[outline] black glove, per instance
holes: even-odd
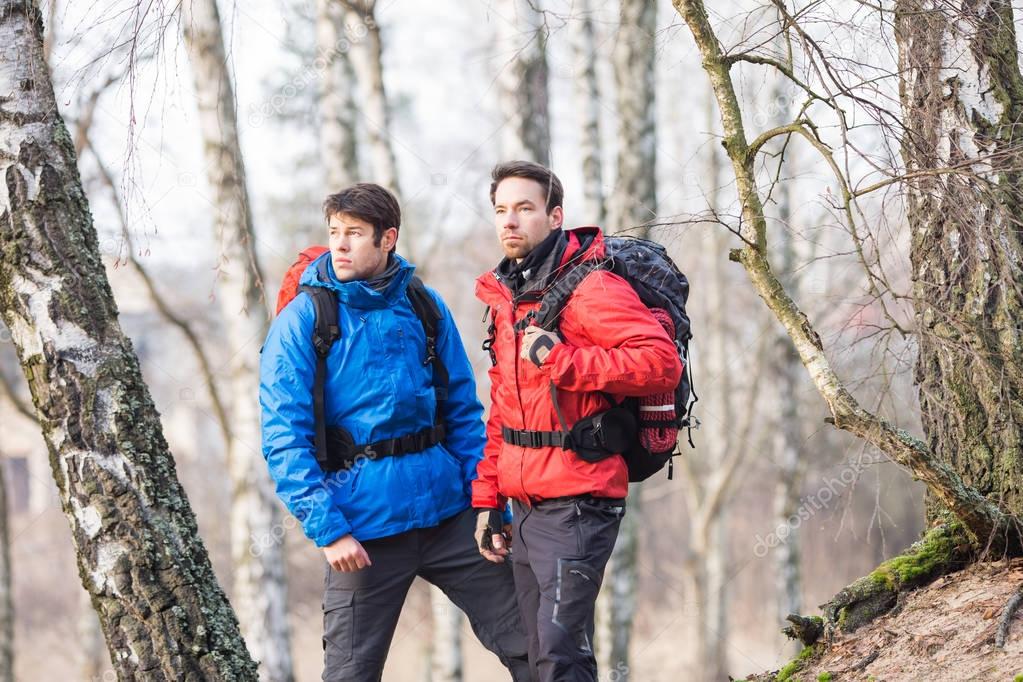
[[[482,508],[477,510],[478,513],[475,534],[475,538],[481,551],[494,551],[493,540],[493,535],[503,535],[503,529],[504,523],[502,513],[495,508]]]

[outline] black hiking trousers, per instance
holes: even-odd
[[[598,498],[587,495],[546,500],[527,506],[514,501],[512,561],[517,597],[528,639],[529,661],[540,682],[596,682],[598,678],[593,648],[595,602],[601,586],[605,567],[615,543],[625,510],[625,499]]]
[[[362,543],[373,565],[352,573],[339,572],[326,565],[323,639],[325,663],[322,679],[328,682],[377,682],[381,680],[385,661],[407,592],[417,575],[440,588],[467,615],[474,632],[485,647],[496,654],[510,672],[513,682],[531,682],[525,635],[517,607],[511,568],[508,563],[496,564],[482,558],[474,538],[476,512],[471,508],[430,528],[418,529]]]

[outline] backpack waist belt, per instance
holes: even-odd
[[[361,445],[355,445],[347,431],[339,428],[327,428],[328,471],[346,470],[352,468],[360,457],[371,460],[420,452],[443,442],[446,435],[444,423],[438,423],[430,427],[415,433]]]
[[[562,431],[543,431],[521,430],[514,429],[504,426],[501,431],[504,442],[521,447],[531,448],[558,447],[572,449],[572,439],[570,433]]]

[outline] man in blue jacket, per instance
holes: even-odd
[[[531,678],[510,566],[484,560],[473,540],[476,517],[470,506],[471,486],[486,439],[473,373],[450,312],[436,292],[423,288],[438,312],[434,343],[430,343],[410,285],[415,267],[394,252],[401,218],[396,197],[379,185],[361,183],[328,197],[323,206],[329,229],[329,251],[312,262],[302,275],[300,292],[272,324],[261,354],[262,447],[278,494],[312,541],[323,549],[327,563],[324,605],[325,680],[379,681],[406,593],[417,575],[440,587],[467,616],[480,641],[500,658],[516,682],[528,682]],[[326,354],[322,406],[316,406],[317,352],[313,340],[320,294],[316,287],[328,288],[336,297],[338,338],[330,345],[320,344]],[[325,429],[317,433],[316,411],[324,413]]]

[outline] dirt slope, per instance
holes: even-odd
[[[762,682],[777,680],[837,682],[854,681],[889,682],[908,680],[923,680],[931,682],[1002,681],[1023,681],[1023,607],[1015,613],[1005,648],[1000,650],[994,643],[1002,608],[1023,582],[1023,558],[1007,562],[983,563],[944,577],[925,587],[908,594],[898,608],[851,634],[839,636],[799,670],[786,677],[786,671],[750,676],[748,680]]]

